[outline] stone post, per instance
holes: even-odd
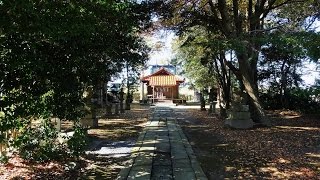
[[[109,101],[111,100],[109,95],[108,94],[107,92],[106,95],[106,116],[111,115],[112,115],[112,102]]]
[[[154,90],[155,92],[155,87],[153,85],[152,88],[152,103],[154,103],[155,99],[155,93]]]
[[[243,98],[242,96],[241,98],[241,94],[237,96],[235,93],[235,102],[232,103],[231,109],[227,111],[228,118],[226,119],[225,124],[226,126],[237,129],[247,129],[252,128],[254,124],[251,118],[249,110],[249,105],[244,105]]]
[[[112,115],[112,103],[110,102],[109,101],[107,105],[106,103],[106,115],[109,116],[107,115]]]
[[[114,103],[114,113],[115,115],[119,115],[119,103]]]
[[[102,88],[98,91],[100,92],[99,95],[99,102],[102,108],[104,107],[103,98],[103,89]]]
[[[216,107],[217,101],[211,101],[210,104],[210,108],[208,114],[211,114],[216,113]]]
[[[124,113],[125,111],[123,106],[124,94],[123,90],[121,87],[119,94],[119,99],[120,113]]]
[[[213,98],[214,100],[213,94],[213,90],[210,86],[209,89],[209,109],[208,114],[211,114],[215,112],[214,108],[215,108],[213,104]]]
[[[127,96],[125,102],[126,102],[125,105],[125,110],[130,110],[131,109],[130,105],[131,103],[130,100],[131,102],[131,97],[130,93],[127,93]]]
[[[60,118],[53,118],[55,122],[55,127],[58,132],[61,132],[61,122]]]

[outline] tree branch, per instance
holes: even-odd
[[[210,7],[211,11],[213,14],[213,16],[211,16],[216,23],[217,23],[221,30],[222,28],[223,30],[223,26],[221,22],[221,21],[218,16],[218,12],[216,10],[215,6],[212,1],[213,0],[208,0],[208,3]]]
[[[302,3],[306,1],[304,0],[287,0],[279,4],[275,5],[274,5],[276,1],[277,0],[271,0],[273,1],[268,1],[268,8],[263,12],[263,16],[260,18],[263,19],[267,16],[270,11],[280,7],[287,4],[292,3]]]
[[[243,79],[242,78],[242,77],[238,68],[235,67],[231,62],[232,61],[225,61],[226,64],[233,73],[237,78],[239,80]]]
[[[225,35],[229,36],[232,32],[231,30],[230,23],[229,15],[227,14],[228,12],[226,4],[226,0],[218,0],[218,9],[221,16],[221,20],[223,23],[222,22],[223,29],[222,29],[225,34]]]

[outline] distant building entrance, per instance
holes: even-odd
[[[147,86],[147,97],[141,97],[143,98],[141,99],[146,99],[146,98],[154,100],[152,101],[166,100],[170,99],[168,100],[178,99],[179,97],[179,85],[184,82],[184,80],[177,76],[173,74],[163,67],[162,67],[157,71],[155,72],[150,75],[142,77],[141,80],[142,86],[141,90],[143,96],[145,95],[144,90],[144,84],[148,85]]]

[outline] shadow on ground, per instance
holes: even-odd
[[[127,111],[123,114],[106,118],[99,119],[99,127],[90,129],[88,130],[89,142],[89,146],[86,152],[85,160],[88,164],[82,175],[81,179],[115,179],[122,168],[124,168],[130,161],[129,155],[130,157],[131,150],[134,146],[139,134],[144,127],[149,115],[149,106],[141,106],[137,104],[133,104],[130,111]]]
[[[259,128],[248,130],[233,130],[224,128],[224,121],[215,115],[208,116],[206,112],[202,112],[198,109],[192,108],[186,106],[176,110],[180,113],[184,114],[183,118],[178,119],[179,123],[187,136],[204,171],[209,179],[241,178],[246,179],[255,179],[259,178],[270,179],[316,179],[320,178],[320,140],[319,116],[305,116],[294,114],[281,114],[278,112],[272,112],[272,128]]]

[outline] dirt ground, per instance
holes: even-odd
[[[184,118],[178,118],[179,122],[195,152],[208,179],[320,179],[320,115],[316,116],[303,116],[298,113],[287,111],[276,111],[270,112],[272,123],[272,128],[256,128],[248,130],[232,130],[224,127],[224,121],[215,115],[208,116],[206,112],[200,111],[197,109],[188,109],[184,114]]]
[[[112,143],[123,142],[135,142],[148,119],[149,115],[149,106],[141,106],[137,104],[131,104],[131,110],[121,115],[99,120],[99,128],[89,130],[88,133],[90,140],[89,149],[98,150],[103,148],[103,147]],[[80,179],[115,179],[122,168],[130,161],[129,154],[124,154],[126,155],[118,157],[115,155],[121,155],[121,152],[116,152],[112,155],[99,154],[89,155],[85,156],[85,161],[89,164],[84,171]],[[113,150],[117,151],[117,149]]]
[[[73,179],[115,179],[120,170],[127,162],[129,158],[128,155],[116,157],[101,155],[95,155],[89,154],[81,157],[79,162],[76,162],[77,169],[70,171],[66,170],[66,164],[59,162],[52,162],[36,164],[37,163],[29,163],[24,161],[16,155],[10,158],[7,164],[0,164],[0,179]],[[102,145],[110,143],[128,141],[134,143],[147,120],[149,115],[149,106],[141,106],[137,104],[132,104],[131,110],[117,116],[99,119],[99,126],[100,127],[88,130],[89,143],[88,147],[88,151],[96,149],[93,148],[98,148],[102,142]],[[72,126],[72,122],[62,122],[62,130],[70,129]]]

